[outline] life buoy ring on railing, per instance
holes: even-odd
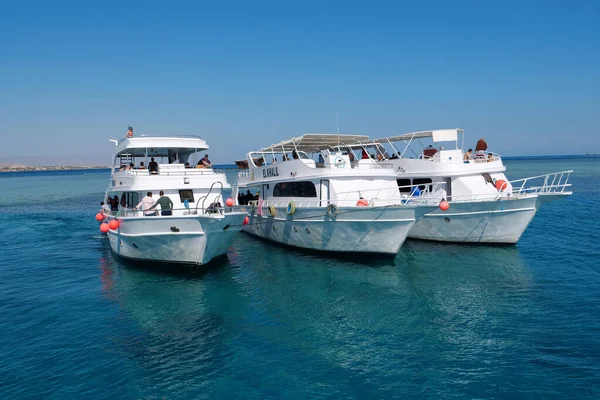
[[[295,203],[294,201],[290,201],[287,206],[287,208],[286,210],[288,215],[293,215],[295,212],[296,206],[295,208]]]
[[[328,216],[333,218],[334,217],[336,216],[338,212],[338,208],[337,205],[333,204],[329,204],[331,205],[328,205],[326,211]]]
[[[276,214],[276,207],[275,209],[274,205],[269,205],[268,208],[270,216],[274,217]]]

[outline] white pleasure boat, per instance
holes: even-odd
[[[433,187],[421,196],[443,197],[450,203],[450,209],[444,213],[437,210],[427,214],[411,228],[408,237],[439,241],[513,244],[518,241],[542,203],[572,194],[568,181],[571,171],[558,172],[511,182],[505,176],[506,169],[499,154],[487,151],[465,155],[459,144],[459,133],[464,143],[464,134],[462,129],[446,129],[411,133],[374,140],[370,143],[373,155],[393,165],[400,186],[421,185],[431,185],[437,183],[445,183],[445,187]],[[400,189],[406,195],[411,189]],[[399,149],[397,144],[402,144],[403,148]]]
[[[215,257],[225,254],[235,234],[239,232],[246,216],[244,212],[234,211],[229,207],[224,207],[223,190],[231,187],[227,182],[225,174],[208,167],[196,168],[196,161],[200,160],[198,153],[208,149],[206,142],[199,137],[161,136],[142,136],[113,140],[116,146],[113,158],[110,184],[106,193],[106,200],[113,205],[113,211],[108,217],[107,225],[100,228],[107,231],[111,249],[119,256],[130,259],[193,264],[205,264]],[[171,208],[159,206],[154,210],[149,210],[152,200],[158,200],[160,191],[172,201]],[[146,198],[148,192],[152,192],[152,199]],[[147,203],[139,205],[144,198]]]
[[[423,198],[418,201],[409,197],[403,199],[397,185],[395,172],[390,163],[378,163],[372,160],[356,160],[342,150],[333,150],[334,145],[361,143],[369,138],[363,135],[307,134],[247,154],[248,169],[238,173],[238,182],[233,188],[233,197],[238,199],[238,204],[248,205],[251,212],[250,223],[242,228],[245,232],[286,245],[318,251],[396,254],[416,220],[436,208],[441,199]]]

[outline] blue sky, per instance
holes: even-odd
[[[226,164],[243,157],[247,151],[305,133],[335,133],[335,113],[339,113],[341,132],[367,134],[376,137],[427,129],[458,127],[465,129],[466,146],[485,136],[491,150],[506,155],[530,155],[600,153],[599,116],[600,100],[600,1],[530,2],[495,1],[401,2],[304,1],[300,2],[98,2],[3,2],[0,6],[0,163],[47,164],[108,164],[112,147],[107,138],[123,136],[129,123],[137,132],[197,134],[209,141],[212,161]]]

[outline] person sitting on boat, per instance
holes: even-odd
[[[163,216],[167,216],[172,215],[173,203],[171,199],[167,196],[165,196],[163,191],[162,190],[158,193],[160,194],[160,198],[148,209],[150,210],[155,209],[159,204],[161,208],[161,215]]]
[[[149,169],[150,174],[158,174],[158,163],[155,162],[154,158],[151,158],[151,161],[148,166],[148,171]]]
[[[154,205],[155,201],[152,197],[152,192],[147,192],[147,195],[142,200],[135,208],[134,206],[134,210],[138,210],[139,209],[143,211],[145,216],[156,216],[158,212],[150,210],[150,208]]]
[[[476,145],[475,151],[476,155],[476,159],[480,159],[481,160],[485,159],[485,150],[486,152],[488,146],[484,139],[485,138],[480,138]]]
[[[143,169],[141,170],[145,169],[145,167],[144,162],[140,162],[140,165],[138,169]]]
[[[207,168],[212,168],[212,163],[210,162],[208,154],[204,154],[206,155],[199,161]]]
[[[366,148],[365,150],[363,147],[362,152],[361,158],[364,159],[368,159],[370,158],[368,152],[367,154]]]
[[[133,136],[133,129],[130,125],[128,128],[128,132],[126,133],[126,137],[128,138],[132,138]]]
[[[186,162],[184,166],[186,169],[191,168],[189,162]]]
[[[494,160],[494,158],[493,153],[488,153],[487,162],[493,162]]]
[[[465,163],[469,163],[469,159],[470,161],[472,158],[472,151],[473,151],[470,147],[467,152],[464,154],[463,159]]]
[[[292,157],[293,159],[297,159],[299,158],[297,153],[296,151],[292,151]]]
[[[101,208],[99,212],[103,214],[110,214],[112,208],[103,201],[100,202]]]
[[[351,162],[355,161],[355,156],[353,151],[351,150],[348,151],[349,161]]]
[[[378,153],[377,156],[377,161],[382,161],[384,158],[382,154],[380,153]]]
[[[126,169],[129,170],[135,169],[134,168],[134,164],[132,163],[130,163]]]
[[[423,150],[423,158],[427,158],[425,159],[431,158],[437,153],[437,149],[433,148],[432,144],[431,146],[430,144],[428,147]]]

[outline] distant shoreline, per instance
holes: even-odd
[[[12,165],[4,165],[0,167],[0,172],[25,172],[48,171],[54,171],[77,170],[81,170],[104,169],[111,169],[107,166],[34,166]]]

